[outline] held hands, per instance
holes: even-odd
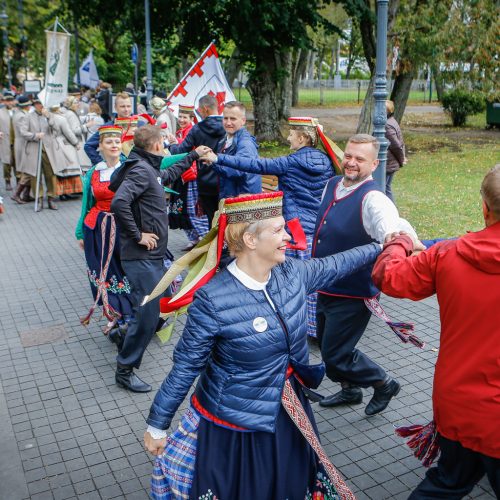
[[[150,432],[145,432],[144,437],[144,448],[150,453],[154,455],[159,456],[163,454],[165,449],[167,438],[158,439],[154,439],[149,433]]]
[[[200,155],[200,159],[207,163],[207,164],[211,164],[217,162],[217,155],[209,148],[207,148],[207,150],[203,156]]]
[[[156,234],[152,233],[141,233],[141,239],[138,243],[141,245],[146,246],[148,250],[152,250],[156,248],[157,246],[157,242],[159,238]]]
[[[386,244],[392,241],[398,237],[398,236],[403,235],[409,236],[412,239],[413,243],[413,251],[412,255],[415,255],[425,250],[426,250],[426,248],[420,240],[414,240],[407,232],[403,231],[398,231],[400,232],[394,232],[386,235],[384,240],[384,244]]]
[[[198,146],[195,150],[198,154],[201,157],[199,158],[203,157],[209,153],[212,152],[211,148],[210,148],[206,146]]]
[[[84,243],[83,238],[82,240],[78,240],[78,244],[81,250],[84,250]]]
[[[177,144],[177,140],[175,136],[171,133],[167,133],[166,135],[167,141],[168,139],[169,144]]]

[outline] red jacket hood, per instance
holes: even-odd
[[[481,271],[491,274],[500,274],[500,221],[482,230],[465,235],[457,241],[456,249],[458,254],[470,264]]]

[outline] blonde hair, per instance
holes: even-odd
[[[102,110],[100,106],[97,102],[91,102],[89,106],[89,112],[95,113],[99,115],[103,114],[102,113]]]
[[[500,220],[500,164],[496,164],[486,175],[483,180],[481,186],[481,193],[484,201],[488,207],[488,208],[494,215],[496,219]]]
[[[115,99],[115,103],[117,99],[125,100],[131,100],[131,98],[129,94],[125,92],[120,92],[116,94]]]
[[[367,134],[356,134],[348,139],[348,143],[357,144],[372,144],[375,152],[375,157],[377,157],[380,149],[380,145],[378,141],[374,136]]]
[[[318,135],[316,130],[315,127],[301,126],[290,126],[290,130],[296,131],[299,135],[308,139],[311,146],[316,147],[318,142]]]
[[[386,100],[385,102],[386,110],[387,113],[392,115],[394,112],[395,107],[394,106],[394,102],[390,100]]]
[[[250,233],[258,236],[262,230],[262,221],[255,222],[243,222],[228,224],[225,230],[225,239],[231,256],[235,257],[242,253],[245,249],[245,244],[243,239],[244,233]]]

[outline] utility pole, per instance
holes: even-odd
[[[374,94],[375,102],[373,121],[374,127],[373,135],[377,138],[380,144],[380,149],[378,157],[379,164],[373,175],[383,192],[385,192],[386,180],[386,166],[388,142],[385,136],[385,128],[387,117],[385,102],[387,98],[387,80],[386,76],[387,64],[387,35],[388,13],[388,0],[377,0],[377,31],[376,54],[376,73]]]
[[[25,80],[29,79],[28,78],[28,72],[26,39],[24,21],[23,0],[18,0],[18,4],[19,24],[21,35],[21,40],[23,56],[23,63],[25,75]]]

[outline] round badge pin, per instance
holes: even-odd
[[[256,331],[260,333],[266,331],[268,326],[268,324],[265,318],[261,317],[258,317],[253,320],[253,326]]]

